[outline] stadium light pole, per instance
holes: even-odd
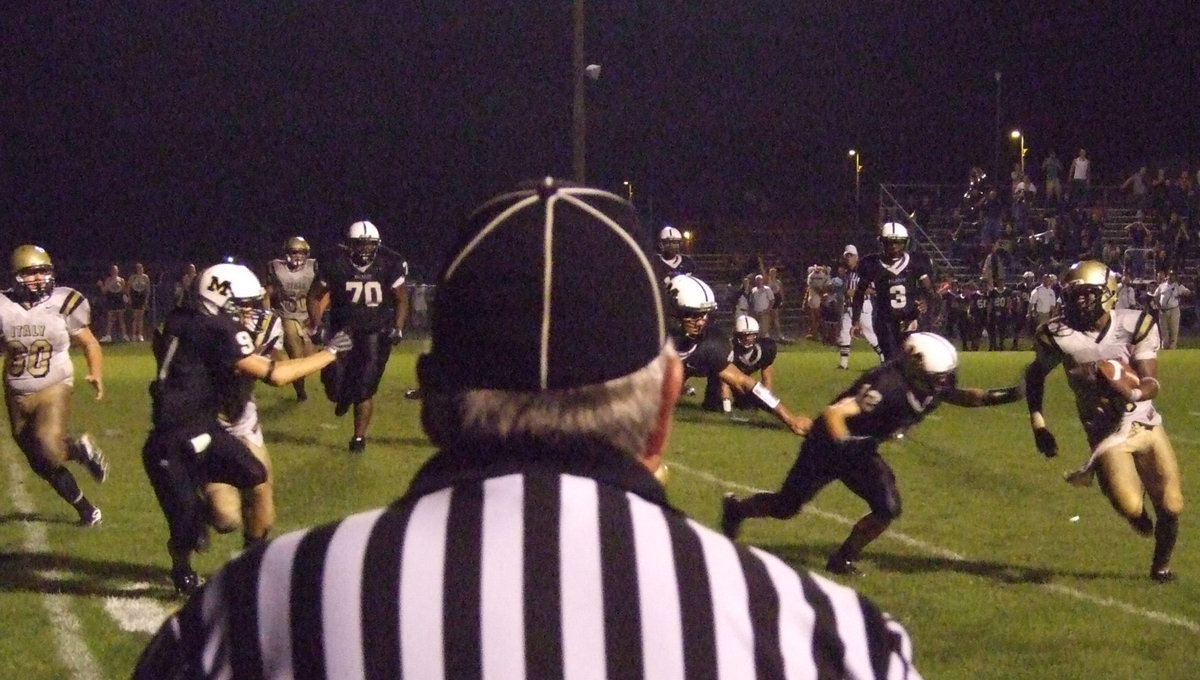
[[[585,0],[574,0],[573,63],[574,84],[572,137],[573,141],[573,168],[575,181],[580,184],[586,184],[586,141],[587,131],[585,71],[586,65],[584,46]]]
[[[1025,158],[1027,150],[1023,133],[1019,130],[1014,130],[1011,131],[1010,135],[1012,139],[1019,140],[1020,147],[1020,162],[1019,166],[1022,174],[1025,174]]]
[[[848,155],[854,160],[855,182],[855,207],[854,226],[857,231],[861,225],[860,204],[860,177],[862,169],[861,159],[861,155],[856,149],[850,149]]]

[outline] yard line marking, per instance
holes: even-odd
[[[1103,607],[1114,608],[1126,613],[1153,621],[1183,628],[1193,633],[1200,633],[1200,624],[1187,618],[1143,608],[1114,599],[1092,595],[1072,587],[1055,584],[1032,584],[1042,589]],[[760,493],[766,490],[724,479],[704,470],[694,468],[672,460],[669,467],[717,486],[746,493]],[[946,559],[957,561],[965,561],[967,557],[951,550],[930,544],[897,531],[888,530],[882,536]],[[857,521],[807,504],[803,511],[845,526],[851,526]]]
[[[84,640],[81,623],[72,608],[71,597],[60,594],[43,594],[42,601],[53,627],[59,660],[69,671],[73,680],[104,680],[99,664]],[[11,453],[11,446],[3,445],[0,449],[7,464],[9,475],[10,498],[16,510],[23,515],[31,515],[36,508],[31,497],[24,487],[23,471]],[[22,521],[24,532],[23,549],[31,553],[44,553],[50,551],[50,544],[44,524],[36,522]]]
[[[123,631],[155,634],[172,612],[156,600],[148,597],[135,597],[107,596],[104,601],[105,609]],[[150,591],[153,587],[148,583],[140,582],[127,585],[122,589],[132,593]]]

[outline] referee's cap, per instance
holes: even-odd
[[[666,330],[659,285],[647,255],[650,238],[644,234],[632,205],[614,193],[548,178],[493,197],[471,215],[438,279],[432,319],[432,350],[421,359],[422,388],[438,391],[476,388],[531,392],[572,388],[602,383],[629,374],[649,364],[665,346]]]
[[[857,256],[859,254],[856,246],[852,244],[849,244],[844,247],[843,255],[853,255]]]

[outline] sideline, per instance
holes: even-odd
[[[1200,633],[1200,623],[1175,615],[1141,608],[1134,605],[1109,598],[1092,595],[1072,587],[1055,584],[1034,584],[1039,588],[1055,594],[1065,596],[1099,606],[1114,609],[1155,622],[1183,628],[1193,633]],[[759,493],[765,490],[723,479],[706,471],[671,460],[670,467],[672,472],[679,471],[719,487],[744,493]],[[928,543],[894,530],[888,530],[880,538],[894,540],[938,557],[955,561],[966,561],[967,557],[949,549]],[[856,520],[809,505],[802,511],[845,526],[852,526]]]
[[[99,664],[83,637],[81,622],[72,607],[72,601],[69,596],[61,594],[43,594],[41,598],[53,630],[58,659],[69,672],[71,680],[105,680]],[[26,479],[21,465],[13,454],[13,444],[6,439],[0,446],[0,457],[4,458],[8,470],[9,494],[14,507],[19,514],[32,515],[37,509],[25,487]],[[50,553],[50,545],[45,526],[42,522],[21,521],[24,531],[22,547],[26,553]]]

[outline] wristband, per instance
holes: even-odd
[[[760,382],[756,382],[751,391],[768,409],[773,411],[782,401],[776,396],[766,387]]]
[[[1031,424],[1034,429],[1043,429],[1046,427],[1043,415],[1039,412],[1032,412],[1030,418],[1031,416]]]

